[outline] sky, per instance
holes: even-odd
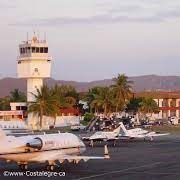
[[[56,79],[80,81],[88,81],[105,79],[114,77],[119,73],[124,73],[129,76],[135,76],[151,74],[164,75],[180,75],[180,0],[83,0],[31,0],[27,1],[21,0],[0,0],[0,57],[1,61],[0,66],[0,78],[5,77],[17,77],[16,68],[18,53],[18,46],[26,37],[27,31],[30,37],[34,31],[43,39],[45,32],[49,44],[50,54],[53,58],[52,71],[52,77]]]

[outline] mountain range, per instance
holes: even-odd
[[[132,86],[134,91],[137,92],[154,90],[165,91],[175,91],[180,90],[180,76],[166,76],[150,75],[146,75],[144,76],[139,76],[129,77],[129,80],[133,82]],[[61,80],[57,80],[50,78],[49,79],[45,79],[44,81],[48,86],[52,86],[56,84],[62,85],[71,85],[75,87],[79,92],[84,92],[88,91],[88,89],[93,87],[96,86],[109,86],[113,84],[113,83],[112,79],[107,79],[95,81],[87,82],[67,81]],[[14,90],[16,88],[24,92],[26,92],[26,80],[22,79],[14,78],[2,78],[4,79],[0,79],[0,97],[3,97],[9,95],[10,91]]]

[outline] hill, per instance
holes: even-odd
[[[171,91],[180,90],[180,77],[178,76],[164,76],[150,75],[147,75],[143,76],[129,77],[129,80],[133,81],[133,90],[137,92],[143,91],[154,90],[158,90]],[[109,86],[113,84],[113,82],[111,79],[107,79],[89,82],[66,81],[61,80],[49,79],[45,79],[45,82],[48,86],[52,86],[56,84],[63,85],[61,84],[67,85],[71,85],[75,87],[78,91],[83,92],[88,91],[88,89],[93,87],[96,86]],[[0,79],[0,97],[6,96],[9,95],[9,92],[16,88],[24,92],[26,92],[26,81],[22,79],[14,78],[2,78],[4,79]]]

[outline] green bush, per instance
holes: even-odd
[[[94,114],[90,113],[85,113],[84,117],[84,121],[88,122],[92,120],[94,118]]]

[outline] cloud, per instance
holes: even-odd
[[[30,21],[26,22],[19,22],[15,24],[11,24],[11,25],[20,26],[32,26],[36,25],[41,26],[50,26],[69,25],[81,25],[86,24],[84,25],[99,24],[107,24],[124,22],[141,22],[148,23],[157,22],[161,22],[165,21],[161,14],[157,16],[151,16],[139,17],[123,16],[119,16],[113,17],[109,15],[100,15],[84,18],[63,17],[52,18],[44,19],[34,19]]]
[[[111,2],[107,0],[104,3],[97,1],[94,13],[88,16],[84,16],[82,15],[79,17],[71,15],[72,16],[63,16],[60,14],[56,15],[56,17],[41,18],[30,19],[32,20],[21,21],[10,25],[21,26],[32,26],[36,25],[41,26],[48,26],[71,25],[83,25],[99,24],[122,23],[129,23],[133,22],[146,23],[155,23],[168,21],[173,19],[180,18],[180,3],[178,3],[175,0],[174,3],[169,3],[169,1],[164,0],[164,2],[162,5],[162,1],[156,0],[157,1],[152,0],[146,1],[148,0],[141,0],[143,1],[135,0],[133,1],[127,0],[126,3],[122,3],[122,1],[112,0]]]
[[[166,19],[179,18],[180,16],[180,8],[174,8],[176,9],[167,10],[169,11],[161,12],[157,13],[157,17],[163,18]]]
[[[11,1],[1,1],[0,4],[0,9],[5,9],[3,10],[14,8],[16,8],[15,1],[15,0]]]
[[[140,6],[134,5],[125,5],[123,6],[122,6],[110,9],[109,12],[112,13],[127,12],[133,12],[131,11],[135,12],[143,10],[144,9]]]

